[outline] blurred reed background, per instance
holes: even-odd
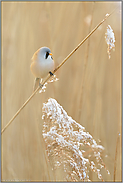
[[[53,53],[53,57],[57,66],[100,21],[104,18],[107,13],[111,13],[118,5],[119,7],[85,43],[72,56],[56,73],[59,81],[48,85],[45,93],[35,95],[32,99],[19,115],[2,135],[2,181],[42,181],[63,180],[63,174],[62,170],[57,171],[57,175],[52,171],[45,154],[45,148],[42,137],[42,103],[46,101],[49,97],[53,97],[60,103],[70,116],[83,126],[96,140],[100,139],[102,144],[105,148],[105,153],[109,157],[103,157],[107,168],[112,174],[108,175],[104,172],[102,172],[104,180],[109,181],[114,181],[114,165],[116,162],[115,181],[121,181],[121,136],[118,137],[118,133],[121,133],[121,2],[30,2],[1,2],[2,12],[2,129],[32,93],[34,78],[30,70],[31,58],[34,52],[39,48],[43,46],[49,47]],[[112,28],[116,37],[115,51],[111,53],[111,60],[108,59],[105,37],[106,28],[109,23]],[[99,180],[92,174],[89,175],[93,181]],[[115,160],[116,148],[117,144],[117,156]]]

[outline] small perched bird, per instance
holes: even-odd
[[[38,86],[39,86],[40,82],[41,79],[45,78],[48,74],[48,73],[52,74],[52,70],[53,71],[55,66],[54,61],[52,57],[52,54],[49,48],[47,47],[42,47],[38,49],[34,54],[32,58],[32,62],[30,66],[30,68],[32,72],[35,77],[34,85],[33,90],[34,92],[35,90]]]

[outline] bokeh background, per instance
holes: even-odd
[[[56,73],[59,81],[47,85],[46,93],[37,93],[2,135],[2,181],[48,181],[63,180],[63,172],[59,170],[56,175],[52,170],[45,153],[45,145],[42,138],[42,129],[43,123],[41,118],[42,114],[42,103],[47,101],[48,98],[53,97],[58,101],[71,117],[83,126],[96,140],[100,139],[105,149],[105,154],[103,158],[106,166],[110,173],[108,176],[105,171],[101,171],[105,181],[113,181],[115,176],[115,181],[121,181],[121,135],[117,135],[121,132],[121,2],[29,2],[1,2],[2,32],[2,124],[1,128],[3,128],[32,93],[34,78],[30,70],[31,58],[34,52],[39,48],[43,46],[49,47],[52,51],[56,66],[63,60],[100,21],[104,18],[107,13],[111,13],[116,8],[117,8],[111,16],[95,32],[69,59]],[[112,28],[116,37],[115,50],[111,52],[111,60],[108,59],[105,37],[106,28],[109,23]],[[90,178],[94,181],[98,180],[96,176],[90,173]],[[116,164],[116,172],[113,171]]]

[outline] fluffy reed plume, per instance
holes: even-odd
[[[85,128],[78,123],[69,116],[68,116],[66,111],[64,110],[62,106],[59,105],[55,99],[50,98],[47,103],[44,103],[42,109],[43,113],[42,118],[44,122],[43,125],[43,137],[46,145],[46,149],[49,160],[51,165],[54,171],[57,167],[61,167],[64,171],[65,176],[64,178],[68,181],[91,181],[89,177],[89,171],[92,171],[96,173],[99,180],[103,180],[101,172],[102,167],[103,168],[107,169],[106,168],[101,157],[101,153],[104,149],[104,147],[100,145],[97,145],[97,144],[93,137],[87,132],[86,132]],[[109,170],[106,170],[108,174],[109,174]]]
[[[109,59],[110,59],[111,55],[111,52],[112,48],[115,48],[115,43],[114,45],[115,41],[115,38],[114,33],[110,25],[108,25],[107,28],[107,30],[105,34],[105,39],[108,46],[107,51]]]

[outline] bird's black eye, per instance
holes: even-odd
[[[49,52],[46,52],[45,60],[46,58],[47,60],[48,55],[49,57]]]

